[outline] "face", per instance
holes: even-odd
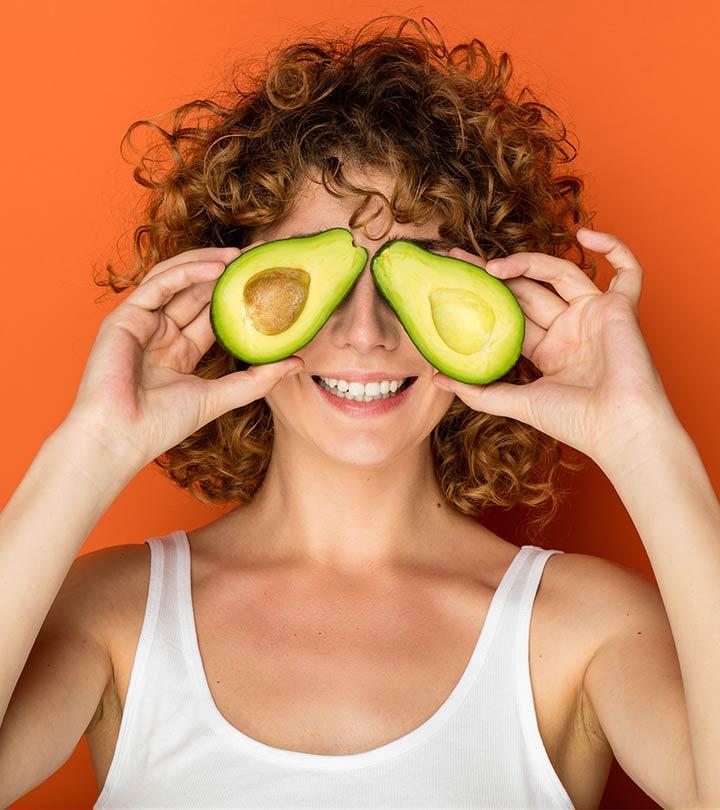
[[[253,233],[253,241],[268,241],[340,226],[352,231],[355,243],[368,249],[368,261],[352,290],[310,342],[295,353],[306,363],[302,371],[281,381],[265,398],[273,412],[276,429],[276,442],[298,436],[338,462],[367,466],[382,466],[417,445],[426,438],[451,405],[453,395],[432,385],[431,380],[434,369],[413,344],[396,315],[376,288],[370,272],[370,260],[385,240],[395,236],[439,239],[438,221],[421,226],[395,222],[385,238],[379,240],[371,236],[383,232],[385,224],[380,217],[368,225],[370,236],[361,230],[349,228],[348,221],[359,201],[357,197],[337,198],[328,193],[321,183],[307,181],[291,213],[280,221]],[[414,379],[409,387],[397,396],[365,404],[338,397],[324,391],[316,380],[320,376],[349,381]],[[389,197],[392,190],[392,180],[388,175],[365,172],[359,177],[343,167],[349,179],[360,184],[370,183]],[[434,253],[447,254],[449,247],[443,249],[433,247]]]

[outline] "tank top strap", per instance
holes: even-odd
[[[183,650],[183,627],[179,617],[182,613],[185,590],[184,576],[186,563],[185,556],[187,552],[184,543],[184,535],[180,529],[164,535],[150,538],[144,541],[151,547],[151,579],[153,579],[152,567],[155,567],[155,586],[159,593],[155,598],[158,605],[158,621],[157,634],[172,646],[179,650]]]
[[[166,535],[150,537],[144,540],[150,549],[149,580],[143,620],[134,655],[116,745],[103,788],[93,806],[95,810],[109,806],[140,806],[139,801],[132,801],[132,785],[136,783],[136,775],[160,750],[164,739],[162,729],[171,729],[173,720],[178,714],[178,706],[183,706],[184,696],[177,694],[183,673],[182,645],[177,625],[177,567],[177,553],[178,531]]]
[[[527,758],[527,769],[538,775],[542,782],[550,788],[562,805],[572,807],[572,803],[547,754],[538,723],[530,667],[530,629],[533,607],[546,563],[555,554],[565,554],[559,549],[547,549],[536,546],[524,546],[530,552],[526,558],[524,567],[514,583],[514,592],[509,600],[510,606],[507,618],[514,625],[506,630],[508,640],[507,649],[503,650],[505,661],[505,675],[514,693],[514,721],[523,743],[523,756]]]
[[[530,623],[534,601],[546,561],[554,554],[563,552],[556,549],[545,549],[535,545],[525,544],[520,549],[498,588],[494,602],[499,602],[497,614],[489,618],[495,626],[492,633],[492,655],[488,665],[504,675],[514,666],[518,656],[526,655],[528,650]]]
[[[527,650],[533,606],[545,565],[552,555],[565,553],[558,549],[547,549],[532,545],[522,546],[528,551],[523,561],[523,565],[518,575],[512,583],[510,596],[508,600],[509,604],[512,622],[515,630],[514,634],[517,651],[524,654]]]
[[[181,531],[175,531],[167,534],[150,537],[144,540],[150,550],[150,571],[144,618],[134,659],[134,669],[144,671],[149,660],[158,643],[167,642],[173,649],[182,650],[182,636],[178,621],[178,612],[183,595],[182,584],[183,547],[181,543],[183,536]],[[134,679],[136,683],[141,676],[137,674]],[[131,681],[130,690],[135,685]]]

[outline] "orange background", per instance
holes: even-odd
[[[719,166],[716,44],[720,41],[720,4],[713,0],[683,3],[606,0],[602,3],[437,1],[418,4],[339,4],[323,0],[259,2],[148,0],[45,3],[5,3],[0,52],[5,106],[1,135],[3,256],[2,425],[3,458],[0,503],[5,504],[46,436],[59,424],[70,406],[98,325],[115,302],[97,303],[91,268],[117,258],[119,238],[127,244],[139,194],[118,145],[130,122],[162,113],[188,100],[210,96],[235,57],[262,56],[280,40],[291,39],[318,24],[357,24],[390,12],[432,17],[450,45],[477,36],[495,52],[506,50],[512,55],[516,82],[528,83],[559,114],[576,137],[580,155],[568,168],[586,177],[588,207],[598,212],[593,226],[616,234],[630,246],[646,271],[640,310],[641,326],[676,412],[697,445],[717,491],[720,487],[720,447],[717,424],[720,377],[715,339],[720,286],[716,252]],[[548,546],[607,557],[653,577],[642,543],[611,484],[590,461],[577,476],[561,515],[547,531]],[[81,552],[207,523],[225,510],[196,503],[150,466],[137,476],[98,523]],[[11,807],[15,808],[89,808],[98,796],[84,737],[71,758],[54,774]],[[628,779],[615,762],[601,808],[645,808],[658,806]],[[513,540],[524,514],[517,512],[487,521],[494,530]],[[609,267],[599,258],[598,286],[607,288]]]

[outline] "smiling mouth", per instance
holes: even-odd
[[[406,378],[402,385],[398,387],[394,393],[390,392],[380,397],[384,399],[393,397],[411,386],[419,377],[416,376]],[[311,375],[314,383],[328,391],[328,387],[324,384],[322,382],[319,375]],[[343,397],[352,401],[355,401],[350,398]]]

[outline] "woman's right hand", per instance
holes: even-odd
[[[190,250],[156,264],[138,285],[102,322],[88,359],[75,400],[65,421],[95,433],[105,445],[111,444],[129,456],[138,469],[214,419],[234,408],[241,407],[265,395],[288,373],[295,373],[303,367],[302,359],[296,356],[225,375],[221,379],[207,380],[192,373],[198,362],[216,340],[209,319],[210,302],[214,285],[228,263],[260,241],[243,249],[210,247]]]

